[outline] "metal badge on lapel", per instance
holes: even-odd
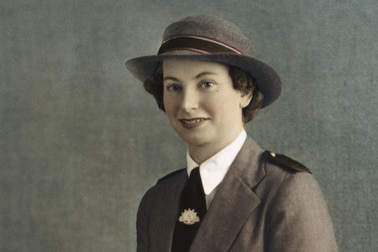
[[[179,222],[181,222],[187,225],[192,225],[196,223],[196,222],[200,222],[200,219],[196,211],[195,213],[194,209],[185,209],[181,214],[181,216],[179,218]]]

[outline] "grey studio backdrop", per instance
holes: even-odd
[[[272,65],[279,73],[283,82],[283,93],[278,102],[262,111],[246,129],[262,147],[294,157],[311,168],[322,189],[334,222],[340,251],[359,252],[378,251],[377,204],[378,76],[378,1],[325,0],[187,1],[168,0],[164,1],[130,0],[89,1],[2,0],[0,6],[0,251],[136,251],[135,223],[138,204],[143,194],[160,177],[171,171],[185,166],[185,146],[171,129],[166,118],[136,80],[125,70],[124,63],[126,59],[156,52],[163,29],[171,22],[193,13],[215,14],[231,20],[239,25],[255,41],[257,56]]]

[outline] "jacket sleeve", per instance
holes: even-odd
[[[148,234],[149,234],[148,229],[148,221],[149,223],[148,216],[149,216],[147,212],[149,208],[148,206],[149,190],[144,196],[141,201],[139,205],[137,216],[137,252],[147,252],[148,250],[148,239],[149,241]]]
[[[287,176],[283,181],[272,203],[268,217],[268,227],[266,235],[265,251],[272,252],[292,252],[296,251],[317,252],[338,252],[332,223],[323,197],[317,183],[311,175],[307,173],[295,173]]]

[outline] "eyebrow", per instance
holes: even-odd
[[[168,76],[167,76],[165,77],[164,77],[163,81],[169,80],[178,81],[180,80],[174,77]]]
[[[217,73],[206,71],[204,72],[202,72],[196,75],[195,78],[196,79],[200,78],[207,75],[214,75]]]
[[[198,79],[204,76],[209,75],[215,75],[216,73],[208,71],[204,71],[206,72],[202,72],[196,75],[193,79]],[[169,80],[178,81],[179,81],[179,79],[175,77],[169,76],[165,76],[167,77],[164,77],[163,81]]]

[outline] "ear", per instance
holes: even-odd
[[[242,108],[244,108],[248,106],[251,101],[253,97],[253,96],[252,92],[247,92],[249,93],[241,93],[240,106]]]

